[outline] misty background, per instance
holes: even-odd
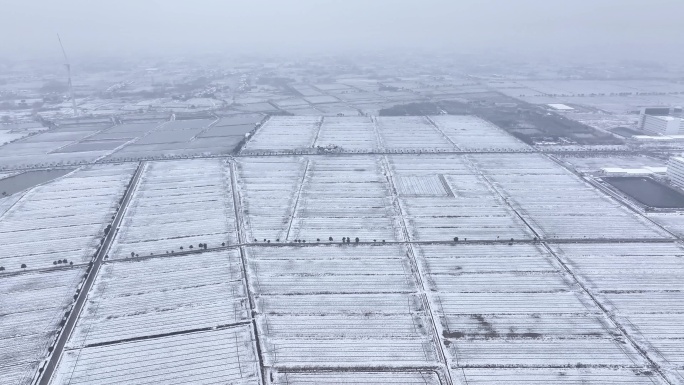
[[[325,0],[62,0],[24,1],[0,0],[2,19],[0,23],[0,56],[5,59],[52,58],[62,60],[55,34],[60,33],[71,57],[218,53],[281,54],[366,52],[408,50],[447,53],[508,53],[541,57],[557,57],[576,56],[582,59],[626,59],[675,60],[684,56],[684,22],[684,0]]]

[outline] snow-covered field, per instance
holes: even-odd
[[[54,385],[70,385],[103,383],[140,384],[227,384],[260,384],[258,359],[255,350],[255,339],[249,327],[241,326],[208,331],[204,331],[125,342],[110,345],[96,346],[65,351],[50,383]]]
[[[538,234],[545,238],[669,238],[668,234],[642,217],[632,212],[579,178],[544,156],[537,154],[479,154],[469,156],[475,164],[516,210]]]
[[[370,246],[337,244],[305,247],[248,248],[250,283],[254,291],[260,293],[257,304],[258,320],[265,363],[281,370],[298,367],[375,367],[437,367],[438,361],[425,306],[421,300],[405,249],[397,245]]]
[[[566,264],[572,268],[578,278],[616,318],[636,340],[647,353],[649,357],[663,367],[674,370],[684,366],[684,329],[680,326],[684,324],[684,287],[681,282],[684,275],[684,264],[682,260],[684,248],[674,243],[655,244],[645,243],[627,244],[619,243],[581,245],[575,244],[554,245],[554,250]]]
[[[620,333],[603,315],[601,311],[564,270],[555,258],[541,246],[531,244],[497,245],[414,245],[425,275],[441,326],[444,345],[449,353],[451,368],[486,367],[596,367],[644,367],[645,363],[636,350],[615,339]]]
[[[303,239],[309,242],[318,240],[326,241],[331,237],[338,242],[344,237],[366,241],[399,239],[399,226],[390,197],[391,193],[385,176],[381,158],[377,157],[357,157],[346,159],[310,157],[304,178],[295,202],[294,215],[289,224],[285,240]]]
[[[181,256],[168,256],[108,263],[102,266],[68,345],[71,349],[90,345],[117,342],[130,339],[234,324],[247,319],[249,306],[244,288],[241,264],[237,251],[232,250]]]
[[[468,151],[487,150],[532,150],[529,146],[501,129],[493,124],[473,116],[436,116],[430,118],[437,128],[462,150]]]
[[[374,129],[374,124],[372,118],[368,117],[325,117],[321,126],[319,134],[314,145],[323,147],[335,145],[340,147],[344,150],[365,150],[367,151],[376,150],[380,149],[379,138]]]
[[[30,189],[4,213],[0,221],[0,244],[4,245],[0,253],[0,266],[5,267],[6,271],[20,271],[23,263],[30,269],[53,267],[53,262],[66,260],[75,264],[88,262],[95,253],[104,235],[104,228],[110,223],[115,212],[135,169],[136,164],[88,166],[49,183]]]
[[[296,158],[264,157],[266,158],[245,158],[236,160],[236,167],[238,171],[238,187],[244,219],[245,232],[248,240],[258,239],[260,241],[267,239],[273,241],[277,239],[284,240],[287,235],[287,231],[295,201],[307,167],[306,159]]]
[[[39,367],[40,361],[48,356],[48,348],[56,337],[60,322],[73,301],[73,297],[83,277],[84,269],[75,267],[46,272],[30,272],[0,278],[0,335],[2,339],[0,346],[0,382],[4,384],[19,385],[30,384]]]
[[[432,155],[427,154],[418,156],[388,156],[390,166],[406,223],[412,240],[422,241],[437,240],[446,241],[454,238],[486,240],[534,238],[526,226],[469,163],[465,156]]]
[[[622,385],[665,385],[651,372],[647,374],[637,370],[629,369],[601,368],[584,368],[580,369],[570,368],[518,368],[514,369],[506,368],[465,368],[456,379],[455,383],[459,385],[509,385],[513,384],[536,385],[547,385],[551,384],[564,385],[603,385],[607,384]]]
[[[666,162],[658,159],[640,155],[608,155],[600,156],[559,156],[560,160],[568,163],[579,172],[594,172],[599,171],[604,168],[642,169],[648,167],[666,167]]]
[[[390,384],[413,385],[436,385],[441,384],[439,377],[435,372],[419,371],[411,372],[336,372],[301,373],[297,372],[289,373],[281,373],[277,375],[274,385],[309,385],[316,384],[339,385],[347,385],[351,384],[360,385]]]
[[[391,201],[389,187],[384,176],[380,158],[367,156],[347,159],[313,157],[293,158],[241,159],[238,164],[240,168],[239,179],[241,197],[249,239],[291,241],[300,239],[309,242],[328,242],[329,236],[339,243],[343,237],[358,238],[363,241],[397,240],[399,227]]]
[[[392,151],[397,152],[410,151],[414,152],[458,151],[531,151],[530,147],[494,125],[474,116],[396,117],[334,117],[275,116],[262,126],[243,148],[243,153],[298,151],[306,150],[318,146],[337,146],[341,151],[350,152]]]
[[[425,117],[377,117],[376,120],[377,131],[381,138],[381,144],[385,149],[398,150],[406,150],[423,149],[427,151],[452,151],[456,150],[456,146],[447,138]]]
[[[242,152],[255,152],[262,153],[266,152],[283,151],[310,149],[314,143],[320,127],[322,118],[317,116],[275,116],[266,121],[256,132],[250,140],[243,146]]]
[[[109,254],[110,258],[126,258],[132,252],[139,255],[164,254],[173,250],[180,251],[180,247],[187,251],[192,246],[196,249],[200,243],[207,243],[209,247],[215,247],[225,242],[235,243],[236,237],[235,218],[229,164],[219,159],[203,159],[169,162],[163,161],[147,163],[127,210]]]

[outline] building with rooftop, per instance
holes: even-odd
[[[667,169],[667,175],[671,182],[677,186],[684,187],[684,157],[679,156],[670,158]]]

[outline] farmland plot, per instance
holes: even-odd
[[[2,340],[0,347],[0,376],[3,384],[30,384],[33,377],[37,372],[40,361],[48,355],[48,348],[53,342],[57,335],[60,323],[73,300],[73,296],[83,277],[84,269],[75,267],[46,272],[31,272],[9,276],[0,276],[0,333]]]
[[[316,384],[339,385],[347,385],[351,384],[360,385],[390,384],[413,385],[436,385],[441,384],[439,377],[435,372],[427,372],[418,371],[414,372],[331,372],[301,373],[297,372],[291,373],[279,373],[273,385],[309,385]]]
[[[245,145],[242,151],[247,152],[285,151],[310,149],[312,146],[318,133],[321,123],[321,117],[313,116],[274,116],[265,122]]]
[[[645,367],[644,363],[636,350],[614,340],[618,332],[602,313],[563,270],[556,260],[539,246],[531,244],[493,245],[454,244],[450,245],[413,245],[422,266],[442,328],[442,336],[449,355],[452,368],[487,367],[573,367],[578,364],[591,367]]]
[[[684,308],[681,304],[684,291],[681,281],[684,274],[683,248],[677,244],[659,243],[655,244],[643,243],[635,244],[608,243],[604,244],[571,244],[557,245],[553,247],[557,255],[574,271],[576,275],[612,313],[655,362],[667,369],[676,369],[684,365],[684,331],[681,327],[684,322]]]
[[[255,350],[254,337],[249,327],[242,326],[215,330],[180,334],[176,335],[69,350],[65,351],[50,382],[53,385],[71,385],[101,383],[144,384],[178,384],[182,383],[203,384],[229,383],[234,384],[260,384],[258,359]]]
[[[382,240],[398,240],[400,226],[392,207],[389,186],[384,176],[380,158],[374,157],[357,157],[345,159],[310,157],[301,189],[295,202],[294,214],[284,239],[290,240],[301,239],[310,242],[319,239],[325,242],[330,237],[339,242],[343,237],[358,238],[363,241]]]
[[[0,243],[4,245],[0,255],[0,265],[8,271],[18,271],[23,263],[28,269],[54,267],[53,262],[66,260],[75,264],[85,263],[95,254],[106,227],[111,221],[118,204],[135,169],[135,164],[122,165],[92,166],[86,167],[46,184],[40,185],[28,191],[6,211],[0,222]]]
[[[439,365],[424,305],[416,293],[417,289],[406,252],[400,245],[371,246],[343,245],[338,244],[304,247],[248,248],[247,252],[252,290],[259,293],[257,307],[262,349],[266,363],[280,370],[311,367],[342,368],[374,367],[417,368],[435,367]]]
[[[512,207],[544,238],[667,238],[669,235],[642,217],[635,214],[556,164],[541,155],[534,154],[471,155],[471,158],[483,173],[508,200]]]
[[[230,325],[248,319],[249,306],[242,280],[243,276],[238,251],[227,251],[209,252],[193,255],[150,258],[104,264],[100,271],[68,344],[72,348],[122,341],[136,338]]]
[[[428,119],[424,117],[378,117],[373,119],[375,119],[378,131],[381,138],[381,143],[385,149],[392,150],[399,150],[452,151],[457,149],[455,145],[432,125]]]
[[[237,237],[229,165],[222,160],[204,159],[169,162],[151,162],[145,164],[145,169],[129,205],[109,255],[113,258],[124,258],[132,252],[139,255],[162,254],[168,251],[197,247],[199,243],[206,243],[211,247],[216,247],[224,242],[235,243]]]
[[[131,139],[143,136],[143,135],[154,130],[160,126],[161,122],[155,122],[151,123],[129,123],[115,126],[109,129],[103,131],[89,138],[91,140],[110,140]]]
[[[623,385],[663,385],[666,384],[653,374],[643,374],[638,371],[629,369],[601,368],[577,369],[541,369],[537,368],[531,369],[485,369],[479,368],[477,369],[463,369],[460,385],[545,385],[551,384],[566,385],[602,385],[606,384]]]
[[[245,231],[249,240],[257,239],[261,241],[265,239],[271,240],[285,239],[297,196],[307,167],[307,161],[302,158],[293,158],[268,157],[264,158],[244,158],[236,160],[236,164],[238,176],[238,188],[240,193],[244,222]]]
[[[646,213],[646,216],[654,221],[660,225],[664,228],[680,237],[684,237],[684,216],[682,212],[654,212],[650,213]]]
[[[338,146],[345,150],[364,150],[366,151],[377,150],[379,147],[378,139],[372,119],[368,117],[348,117],[344,118],[334,117],[325,117],[321,126],[320,132],[314,146]]]
[[[176,120],[168,122],[164,124],[161,130],[164,131],[182,130],[193,129],[202,129],[210,126],[216,120],[210,119],[192,119],[188,120]]]
[[[472,170],[462,156],[420,155],[422,156],[388,156],[389,164],[405,220],[412,240],[422,241],[439,240],[445,241],[453,238],[487,240],[533,238],[534,236],[525,225],[487,183],[485,179]]]
[[[496,126],[477,117],[471,116],[435,116],[429,118],[443,134],[447,136],[459,149],[467,151],[488,150],[532,150],[529,146]]]

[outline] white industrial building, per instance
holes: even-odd
[[[681,187],[684,187],[684,157],[671,157],[668,164],[667,171],[667,175],[672,183]]]
[[[643,118],[643,131],[650,134],[663,135],[678,135],[682,129],[682,121],[680,117],[666,116],[659,116],[645,115]]]

